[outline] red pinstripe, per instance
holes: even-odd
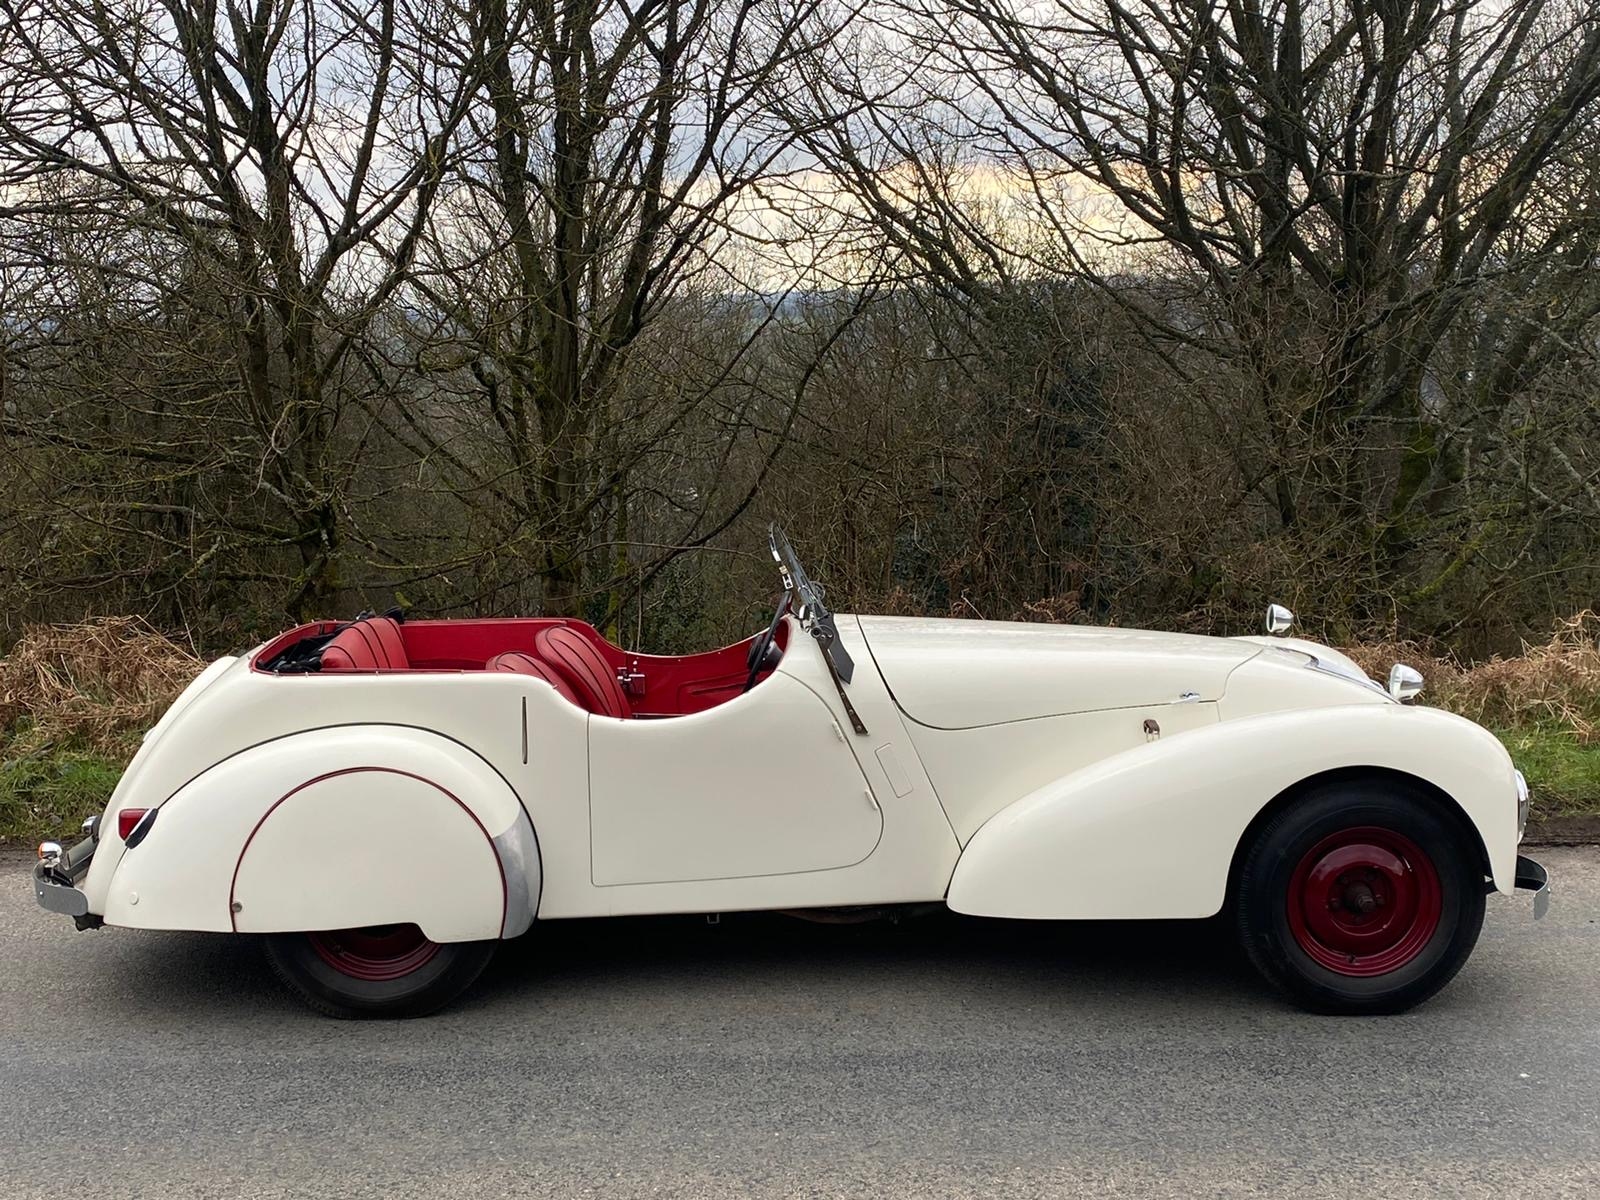
[[[362,766],[341,769],[325,773],[301,783],[277,799],[256,822],[239,853],[230,884],[229,909],[230,926],[234,932],[238,932],[233,908],[239,871],[244,857],[259,830],[278,807],[292,796],[318,783],[344,775],[369,772],[379,772],[403,776],[429,785],[456,803],[471,819],[490,846],[502,887],[502,934],[508,906],[508,886],[503,865],[494,847],[493,840],[476,814],[452,792],[435,781],[408,771],[382,766]]]

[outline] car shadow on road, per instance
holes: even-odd
[[[1037,990],[1056,1003],[1076,997],[1101,1002],[1108,996],[1184,997],[1236,1005],[1242,1001],[1275,1003],[1243,961],[1224,921],[1022,922],[968,918],[941,910],[924,915],[852,925],[820,924],[778,914],[732,914],[713,919],[691,916],[538,922],[527,935],[503,946],[476,989],[477,1003],[499,1005],[536,990],[549,999],[577,990],[592,996],[596,988],[660,988],[680,999],[686,990],[736,989],[780,979],[790,990],[933,988],[958,993],[1001,989],[1020,999]]]
[[[776,913],[728,914],[711,923],[703,915],[548,921],[502,946],[476,985],[447,1010],[469,1024],[484,1019],[512,1028],[531,1019],[635,1021],[639,1012],[738,1011],[893,1011],[906,1015],[1045,1011],[1088,1025],[1137,1021],[1152,1029],[1199,1020],[1240,1027],[1318,1022],[1277,997],[1243,960],[1226,921],[1032,922],[967,918],[941,910],[925,916],[857,925],[818,925]],[[268,1016],[322,1021],[278,984],[256,938],[192,934],[132,934],[120,931],[101,946],[119,986],[104,993],[107,1020],[141,1013],[152,1022]],[[1490,972],[1468,972],[1426,1007],[1431,1014],[1492,1003],[1504,983]],[[1333,1022],[1350,1030],[1385,1017]]]
[[[655,993],[677,1005],[774,994],[832,1002],[842,996],[920,996],[929,1004],[964,1001],[1101,1005],[1109,999],[1124,1005],[1276,1005],[1239,958],[1223,922],[1018,922],[974,919],[942,912],[855,925],[818,924],[777,914],[727,914],[710,923],[703,915],[539,922],[524,936],[503,945],[479,982],[451,1010],[516,1014],[528,1007],[591,1007],[609,997],[634,1005]],[[277,983],[255,936],[115,931],[92,944],[118,985],[103,997],[121,1019],[133,1013],[161,1023],[197,1016],[309,1013]]]

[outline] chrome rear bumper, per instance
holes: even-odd
[[[52,851],[48,842],[42,850],[40,858],[32,871],[36,902],[45,910],[73,917],[79,930],[98,927],[102,918],[89,912],[87,896],[76,885],[87,872],[97,846],[98,818],[91,818],[84,826],[87,837],[66,850],[57,847]]]

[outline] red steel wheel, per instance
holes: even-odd
[[[1236,929],[1246,955],[1263,977],[1304,1008],[1323,1013],[1370,1014],[1403,1012],[1435,994],[1459,971],[1477,941],[1484,915],[1488,865],[1478,835],[1437,796],[1403,779],[1375,771],[1371,776],[1345,776],[1304,786],[1266,817],[1241,849],[1232,896]]]
[[[1369,825],[1349,828],[1324,837],[1301,857],[1287,888],[1288,921],[1294,937],[1301,949],[1322,967],[1346,976],[1367,977],[1386,974],[1411,962],[1433,938],[1439,927],[1443,901],[1440,879],[1432,860],[1412,839],[1392,829]]]
[[[314,1009],[336,1018],[424,1016],[450,1002],[472,984],[492,957],[498,941],[434,942],[415,924],[401,923],[339,930],[266,934],[263,945],[274,971],[284,983]]]
[[[310,933],[306,937],[321,959],[335,970],[353,979],[368,981],[385,981],[403,978],[420,969],[438,954],[440,945],[428,939],[414,923]]]

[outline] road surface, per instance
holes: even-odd
[[[187,1197],[814,1196],[1594,1196],[1600,1188],[1600,851],[1545,849],[1558,889],[1549,918],[1535,925],[1528,898],[1493,898],[1480,947],[1456,982],[1422,1009],[1400,1018],[1336,1019],[1301,1015],[1262,992],[1214,925],[1062,926],[935,918],[899,926],[815,927],[771,917],[552,923],[504,950],[473,995],[437,1018],[403,1023],[336,1023],[308,1013],[281,991],[248,939],[106,930],[85,934],[34,907],[23,858],[0,857],[0,1197]]]

